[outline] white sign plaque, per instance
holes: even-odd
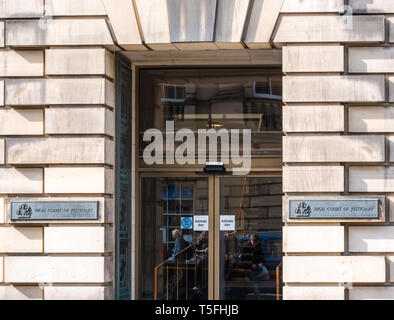
[[[207,215],[197,215],[195,216],[194,217],[194,231],[208,231],[209,225],[209,216]]]
[[[235,231],[235,215],[221,215],[220,218],[220,231]]]

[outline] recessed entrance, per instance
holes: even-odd
[[[280,70],[272,68],[209,68],[203,69],[185,68],[161,69],[139,69],[138,124],[138,186],[136,230],[137,255],[136,259],[138,288],[136,295],[141,299],[189,300],[194,299],[276,299],[281,296],[280,279],[277,275],[281,264],[282,222],[282,180],[281,176],[282,158],[282,87]],[[169,121],[173,122],[172,135],[185,128],[197,136],[199,130],[241,130],[240,153],[249,151],[251,159],[250,170],[242,175],[230,174],[243,164],[230,161],[224,164],[226,174],[204,172],[205,165],[197,160],[202,153],[209,159],[209,139],[203,151],[195,138],[195,162],[178,163],[176,159],[166,162]],[[151,129],[156,129],[163,134],[163,163],[147,164],[143,153],[151,141],[144,140],[144,133]],[[245,151],[242,133],[243,129],[250,130],[251,138],[249,149]],[[217,139],[218,162],[226,151],[222,148],[223,140]],[[174,139],[174,150],[184,142]],[[230,144],[229,155],[234,146]]]

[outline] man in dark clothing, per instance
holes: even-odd
[[[233,275],[233,268],[238,264],[239,260],[239,241],[237,237],[235,236],[235,232],[227,232],[225,235],[225,274],[224,278],[226,282],[232,279]]]
[[[250,239],[249,243],[253,248],[252,254],[253,254],[252,258],[252,262],[250,280],[254,282],[254,291],[257,299],[260,294],[259,286],[258,282],[264,280],[269,280],[269,273],[267,269],[264,265],[265,261],[263,250],[261,242],[258,238],[258,234],[253,234]]]

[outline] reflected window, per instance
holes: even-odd
[[[175,130],[186,128],[195,132],[199,129],[250,129],[252,133],[252,156],[281,156],[282,126],[282,76],[275,70],[252,69],[158,69],[156,70],[142,70],[141,73],[139,125],[140,129],[140,155],[149,143],[142,140],[143,134],[148,129],[154,128],[165,132],[166,122],[171,120],[175,122]]]

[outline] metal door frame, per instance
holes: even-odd
[[[114,213],[115,231],[115,270],[114,274],[115,290],[115,299],[120,300],[131,300],[131,253],[131,240],[132,236],[131,227],[132,209],[131,196],[132,192],[131,187],[132,178],[131,165],[132,161],[131,157],[132,125],[131,121],[132,115],[132,77],[131,62],[119,52],[116,52],[115,57],[116,74],[115,79],[116,92],[115,111],[115,177]],[[122,204],[126,207],[126,213],[125,217],[126,221],[126,233],[121,233],[121,216]],[[125,270],[121,271],[121,252],[122,244],[127,243],[125,250],[126,254],[126,265]],[[126,288],[124,291],[120,286],[120,280],[122,272],[126,278]],[[124,202],[121,202],[124,196]]]
[[[251,178],[268,178],[275,177],[282,178],[282,172],[272,172],[269,171],[265,172],[253,172],[247,175],[242,176],[242,175],[235,176],[233,175],[216,175],[212,176],[213,180],[214,190],[214,212],[213,217],[214,223],[214,227],[213,231],[214,235],[214,242],[211,247],[214,248],[214,263],[213,267],[214,279],[212,297],[213,300],[221,300],[220,293],[220,277],[221,267],[220,263],[221,258],[220,241],[220,211],[221,189],[221,182],[223,179],[240,178],[250,179]]]

